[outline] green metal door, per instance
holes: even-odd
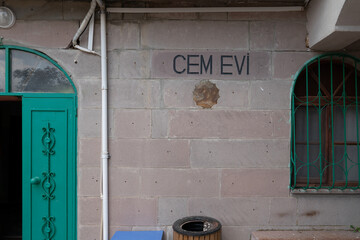
[[[23,117],[23,170],[23,239],[28,240],[38,240],[42,239],[49,240],[59,240],[76,239],[76,203],[74,194],[76,193],[75,165],[75,111],[74,98],[58,97],[23,97],[22,115]]]
[[[17,46],[5,45],[0,44],[0,96],[7,97],[16,97],[22,100],[22,204],[22,239],[27,240],[77,240],[76,181],[76,112],[77,95],[76,88],[70,77],[59,64],[44,53],[31,49]]]

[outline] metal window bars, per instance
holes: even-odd
[[[360,94],[358,85],[360,64],[357,58],[344,54],[325,54],[314,58],[308,61],[297,74],[291,93],[291,175],[290,190],[301,189],[329,189],[350,189],[355,190],[360,188],[360,175],[359,120],[359,101]]]

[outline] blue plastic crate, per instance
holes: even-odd
[[[113,236],[111,239],[112,240],[161,240],[163,235],[163,231],[117,231]]]

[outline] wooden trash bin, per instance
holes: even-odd
[[[173,240],[221,240],[221,225],[219,221],[213,218],[204,216],[194,216],[190,217],[186,217],[178,220],[173,224]]]

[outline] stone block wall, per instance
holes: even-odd
[[[165,240],[172,240],[172,223],[179,218],[191,215],[207,215],[218,219],[223,225],[223,239],[250,240],[250,233],[255,230],[346,229],[360,221],[359,201],[357,196],[345,196],[291,195],[289,191],[290,121],[290,93],[295,73],[307,60],[318,54],[305,47],[306,27],[306,18],[304,13],[285,13],[154,14],[109,14],[108,19],[109,120],[110,150],[110,235],[119,230],[165,230]],[[78,90],[78,240],[101,239],[101,188],[100,159],[101,103],[100,57],[64,48],[70,41],[88,7],[86,2],[71,3],[67,2],[50,2],[44,5],[38,0],[32,11],[14,1],[13,8],[19,20],[13,29],[0,31],[6,44],[19,44],[41,50],[60,63],[72,77]],[[251,74],[231,77],[217,74],[204,76],[179,76],[166,72],[161,64],[168,64],[174,53],[226,54],[249,53],[250,58]],[[196,105],[193,99],[193,89],[202,80],[209,80],[217,86],[220,97],[217,104],[210,109],[204,109]],[[96,28],[95,49],[99,49],[99,24]],[[81,39],[81,44],[87,46],[86,32]],[[39,15],[46,10],[50,11],[44,17]]]

